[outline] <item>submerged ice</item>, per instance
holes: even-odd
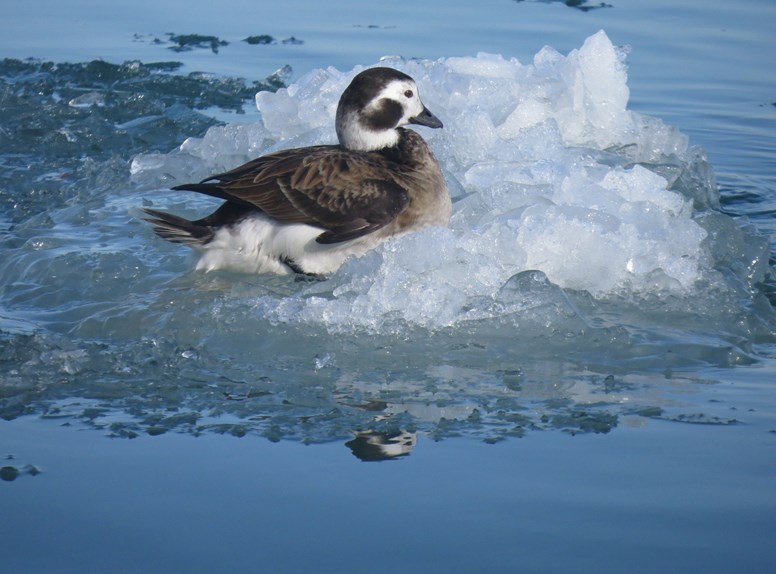
[[[454,215],[449,229],[432,229],[390,242],[366,256],[352,261],[326,282],[309,286],[288,297],[262,296],[257,299],[253,310],[268,320],[281,323],[316,323],[336,331],[356,329],[379,331],[409,325],[433,330],[479,320],[500,320],[527,313],[526,300],[542,296],[510,288],[528,273],[564,293],[585,293],[597,300],[617,298],[634,301],[649,295],[690,300],[701,292],[718,294],[738,290],[746,297],[767,270],[767,246],[735,226],[719,225],[718,218],[706,216],[717,203],[716,184],[701,149],[691,147],[686,136],[660,121],[628,109],[626,49],[615,47],[602,31],[565,56],[546,46],[529,65],[491,54],[426,61],[386,57],[383,62],[415,77],[425,102],[445,122],[444,130],[422,131],[440,160],[454,197]],[[187,180],[232,166],[253,156],[283,148],[336,142],[333,120],[339,95],[359,68],[346,72],[330,68],[311,72],[286,89],[256,94],[261,124],[214,127],[202,138],[188,139],[174,154],[137,156],[132,164],[135,180],[151,187],[161,174]],[[719,261],[744,256],[739,264],[722,268]],[[730,241],[747,246],[735,254],[724,244]],[[153,201],[158,206],[169,199],[156,194]]]

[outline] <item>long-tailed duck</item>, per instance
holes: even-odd
[[[340,97],[336,117],[336,130],[340,145],[322,145],[282,151],[258,158],[230,171],[207,178],[201,182],[177,186],[171,189],[198,192],[226,200],[214,213],[195,222],[153,209],[144,209],[159,237],[196,248],[202,253],[196,269],[207,270],[226,269],[255,273],[302,274],[324,276],[335,272],[348,257],[362,254],[387,239],[434,225],[445,225],[451,216],[451,199],[437,160],[421,136],[401,126],[412,123],[439,129],[443,123],[422,104],[415,81],[409,76],[392,68],[376,67],[358,73]]]

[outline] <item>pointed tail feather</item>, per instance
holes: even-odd
[[[143,208],[143,211],[150,217],[144,219],[152,224],[154,232],[160,237],[169,241],[183,244],[195,247],[204,245],[213,239],[213,231],[211,227],[199,224],[178,216],[168,213],[148,208]]]
[[[241,199],[232,197],[229,193],[225,192],[220,183],[207,183],[201,182],[199,183],[189,183],[175,186],[170,189],[177,191],[191,191],[211,196],[217,198],[242,203]]]

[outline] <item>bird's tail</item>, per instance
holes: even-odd
[[[212,227],[200,224],[198,221],[191,221],[181,217],[168,213],[148,208],[143,208],[143,210],[149,217],[144,219],[152,224],[154,232],[160,237],[172,242],[184,244],[193,247],[200,247],[210,242],[213,238],[213,231]]]

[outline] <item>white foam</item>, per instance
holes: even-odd
[[[586,291],[598,299],[625,294],[662,292],[688,296],[712,267],[706,243],[707,233],[696,220],[691,200],[672,190],[657,164],[669,164],[680,171],[693,169],[700,155],[675,128],[629,110],[625,50],[614,46],[604,32],[598,32],[566,56],[548,47],[539,52],[531,65],[489,54],[432,61],[389,58],[380,63],[401,69],[416,79],[423,101],[446,125],[441,131],[420,128],[440,160],[456,201],[450,229],[432,229],[388,243],[375,252],[349,263],[325,284],[312,286],[297,296],[257,301],[257,311],[278,322],[318,322],[332,329],[363,328],[377,330],[401,323],[434,328],[511,313],[499,298],[510,279],[532,269],[559,288]],[[204,138],[189,140],[160,167],[157,158],[137,158],[132,166],[135,176],[174,171],[176,178],[189,165],[185,180],[207,168],[220,169],[225,156],[234,163],[277,148],[336,142],[333,126],[338,97],[360,68],[344,73],[334,69],[316,70],[276,93],[262,92],[255,97],[264,121],[260,126],[233,125],[211,129]],[[717,189],[706,189],[704,193],[713,196]]]

